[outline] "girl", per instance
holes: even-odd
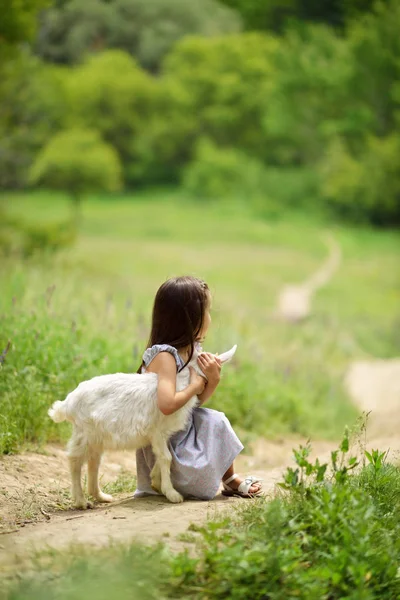
[[[172,414],[185,404],[193,395],[197,395],[202,404],[211,397],[220,380],[221,363],[213,354],[201,353],[197,362],[207,378],[207,382],[191,368],[190,384],[182,392],[176,392],[176,374],[190,362],[196,342],[200,342],[204,339],[211,321],[210,313],[211,295],[206,282],[193,277],[185,276],[167,280],[158,290],[153,307],[152,326],[148,347],[144,354],[139,372],[152,372],[158,374],[158,408],[166,415]],[[206,408],[196,408],[186,429],[173,435],[168,444],[172,455],[171,478],[174,488],[185,497],[209,500],[216,495],[222,478],[224,495],[237,495],[248,498],[261,494],[261,481],[250,476],[243,480],[234,473],[233,461],[243,448],[224,413]],[[157,493],[151,488],[150,474],[156,460],[150,446],[137,451],[137,488],[134,497]]]

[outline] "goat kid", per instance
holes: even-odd
[[[119,373],[99,376],[83,382],[62,401],[56,401],[47,413],[56,422],[67,420],[73,424],[73,432],[68,444],[68,454],[72,486],[72,499],[76,508],[86,509],[92,506],[85,500],[81,483],[81,473],[84,462],[88,462],[88,494],[100,502],[112,502],[112,496],[102,492],[99,486],[98,475],[101,457],[105,449],[125,449],[136,450],[151,444],[156,460],[151,476],[152,487],[166,496],[169,501],[176,503],[184,501],[182,495],[174,489],[170,476],[171,454],[168,448],[168,440],[175,433],[186,428],[192,410],[198,405],[198,399],[195,395],[182,407],[171,415],[164,415],[159,409],[157,403],[157,389],[158,377],[156,373],[130,374]],[[197,363],[197,358],[202,349],[197,347],[189,364],[177,374],[176,390],[181,391],[188,386],[190,379],[189,365],[193,367],[201,376],[205,377]],[[237,345],[218,357],[222,363],[229,361],[235,353]]]

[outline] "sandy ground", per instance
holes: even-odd
[[[33,550],[49,548],[61,549],[73,544],[80,544],[99,546],[108,544],[112,541],[127,542],[137,539],[146,542],[165,541],[173,552],[188,546],[182,537],[191,523],[202,524],[209,518],[224,513],[249,500],[225,497],[220,493],[211,501],[186,501],[182,504],[172,505],[164,497],[132,498],[132,494],[116,494],[114,503],[107,505],[97,505],[94,509],[83,512],[71,509],[68,494],[69,479],[64,451],[58,446],[47,446],[45,454],[25,453],[20,455],[3,457],[0,462],[1,491],[0,498],[1,531],[0,540],[0,573],[15,568],[15,561],[31,554]],[[252,454],[242,454],[236,462],[236,470],[243,474],[249,473],[262,477],[266,493],[272,495],[286,467],[292,464],[292,448],[306,440],[282,440],[274,442],[259,439],[252,445]],[[135,472],[134,453],[113,452],[105,455],[102,466],[103,482],[115,480],[121,472]],[[367,447],[390,451],[390,458],[397,463],[400,455],[400,438],[396,431],[384,430],[367,439]],[[338,445],[325,441],[313,442],[313,455],[319,457],[321,461],[329,460],[330,451]]]
[[[43,454],[29,453],[13,456],[4,456],[0,461],[0,514],[2,518],[0,525],[0,564],[9,563],[13,556],[23,554],[27,549],[44,547],[61,548],[73,543],[81,543],[98,545],[107,544],[109,540],[128,541],[137,538],[143,541],[156,541],[164,538],[173,550],[183,547],[178,535],[186,531],[190,523],[203,523],[207,518],[229,509],[234,505],[248,500],[226,497],[219,493],[213,501],[189,501],[176,505],[170,503],[163,497],[151,497],[133,500],[132,494],[116,494],[114,503],[107,505],[97,505],[94,509],[83,512],[71,509],[68,490],[69,477],[64,449],[49,444]],[[263,477],[266,491],[273,492],[276,482],[280,480],[285,466],[291,462],[292,447],[297,445],[297,441],[284,440],[273,442],[259,440],[254,444],[253,455],[242,454],[236,462],[237,471],[244,474],[249,473]],[[135,462],[134,453],[122,452],[110,452],[104,456],[101,470],[103,483],[115,480],[121,472],[135,473]],[[323,442],[316,445],[319,453],[330,450],[331,444]]]

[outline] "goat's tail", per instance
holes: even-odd
[[[48,414],[51,419],[55,422],[61,422],[65,420],[67,420],[66,407],[66,402],[64,401],[56,401],[48,411]]]

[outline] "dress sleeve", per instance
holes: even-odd
[[[183,367],[183,362],[176,348],[166,344],[161,344],[159,345],[155,345],[149,348],[144,352],[143,357],[143,362],[146,368],[150,364],[153,359],[161,352],[168,352],[174,356],[176,362],[177,370],[179,370]]]

